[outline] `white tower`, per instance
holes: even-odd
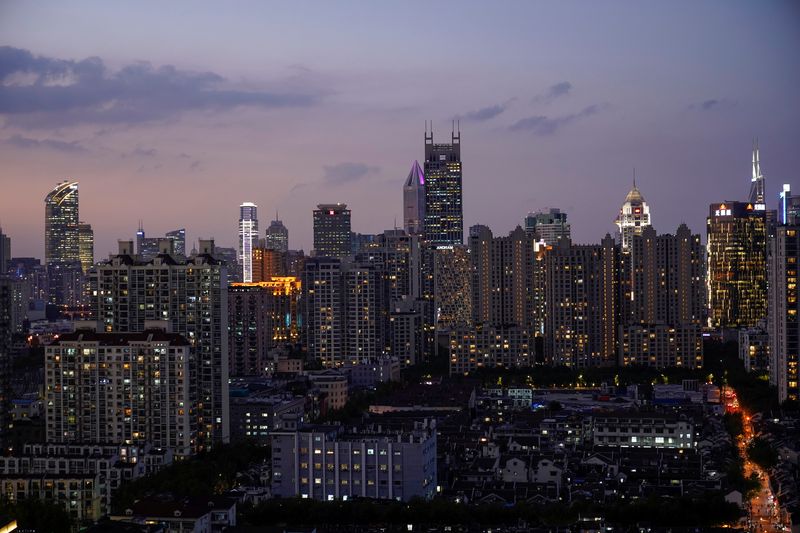
[[[620,236],[620,240],[623,250],[627,250],[632,236],[635,235],[641,235],[644,228],[651,226],[651,220],[649,207],[636,185],[634,174],[633,187],[627,195],[624,203],[615,222],[618,228]]]
[[[242,267],[242,281],[247,283],[252,282],[253,262],[253,248],[257,241],[258,233],[257,204],[246,202],[240,205],[239,234],[239,262]]]

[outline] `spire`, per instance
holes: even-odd
[[[635,167],[633,167],[633,187],[635,190],[636,186],[636,178]]]
[[[758,211],[765,210],[765,179],[760,168],[760,158],[758,138],[753,138],[752,161],[752,168],[751,187],[749,201]]]

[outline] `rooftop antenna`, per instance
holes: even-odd
[[[636,188],[636,180],[635,167],[633,167],[633,187]]]

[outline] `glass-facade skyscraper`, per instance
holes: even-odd
[[[239,232],[239,262],[242,268],[242,281],[246,283],[252,282],[253,266],[253,248],[257,245],[258,231],[257,204],[246,202],[240,205]]]
[[[351,213],[346,204],[338,203],[336,204],[319,204],[313,214],[314,252],[317,257],[329,257],[342,258],[351,254],[351,243],[352,239],[351,228]]]
[[[270,226],[266,229],[265,244],[266,248],[278,251],[284,253],[288,251],[288,230],[278,218],[276,212],[276,219],[271,221]]]
[[[460,151],[460,131],[453,129],[450,144],[434,144],[432,132],[425,131],[425,154],[424,171],[425,197],[423,230],[425,242],[434,247],[445,247],[463,244],[462,167]]]
[[[45,264],[60,262],[80,261],[79,246],[79,205],[78,182],[63,181],[56,186],[45,198]]]

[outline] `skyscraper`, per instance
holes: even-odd
[[[749,203],[752,204],[755,211],[766,211],[765,196],[765,179],[760,168],[760,158],[758,140],[756,139],[753,144],[751,186],[749,198]]]
[[[276,219],[272,220],[270,225],[266,231],[266,247],[280,252],[285,253],[288,251],[288,230],[278,218],[276,212]]]
[[[0,275],[5,274],[8,270],[9,266],[9,262],[11,258],[11,241],[10,237],[3,233],[1,226],[0,229]]]
[[[425,241],[433,247],[463,245],[462,168],[460,142],[460,129],[457,133],[454,126],[450,144],[434,144],[432,128],[429,134],[426,127],[425,137],[424,188],[425,197],[423,230]]]
[[[767,251],[766,247],[767,231],[765,210],[755,210],[755,204],[738,202],[711,203],[707,220],[707,271],[709,322],[710,326],[720,328],[754,327],[767,317]]]
[[[257,208],[256,204],[250,202],[246,202],[240,205],[239,232],[239,254],[238,259],[242,269],[242,281],[246,283],[252,282],[253,268],[253,248],[256,246],[258,237],[258,225]]]
[[[207,449],[215,443],[229,441],[228,394],[228,333],[226,275],[226,265],[214,256],[214,240],[200,240],[198,254],[186,259],[174,255],[174,242],[169,239],[161,239],[162,252],[150,261],[142,261],[133,254],[133,241],[120,241],[119,253],[97,267],[97,294],[93,301],[94,316],[103,324],[106,332],[140,332],[145,330],[149,321],[168,321],[170,331],[186,337],[195,350],[192,377],[197,406],[195,413],[199,448]]]
[[[319,204],[313,212],[314,247],[314,255],[318,257],[327,257],[342,258],[351,254],[351,213],[346,204],[338,203],[336,204]]]
[[[79,205],[78,182],[64,181],[56,186],[45,198],[45,260],[46,264],[57,262],[67,262],[80,260],[79,253]]]
[[[422,170],[419,165],[418,161],[415,160],[407,177],[403,189],[403,200],[404,228],[407,233],[412,234],[419,234],[423,233],[425,210],[425,178]]]
[[[186,235],[184,228],[174,230],[170,231],[165,234],[166,237],[172,239],[174,242],[174,251],[176,255],[186,257],[186,245],[185,247]]]
[[[84,275],[93,265],[94,263],[94,235],[91,225],[81,221],[78,225],[79,258]]]
[[[636,185],[634,177],[633,187],[627,195],[615,222],[618,228],[621,244],[624,251],[628,248],[630,239],[633,235],[641,235],[643,230],[651,225],[650,211],[648,205]]]

